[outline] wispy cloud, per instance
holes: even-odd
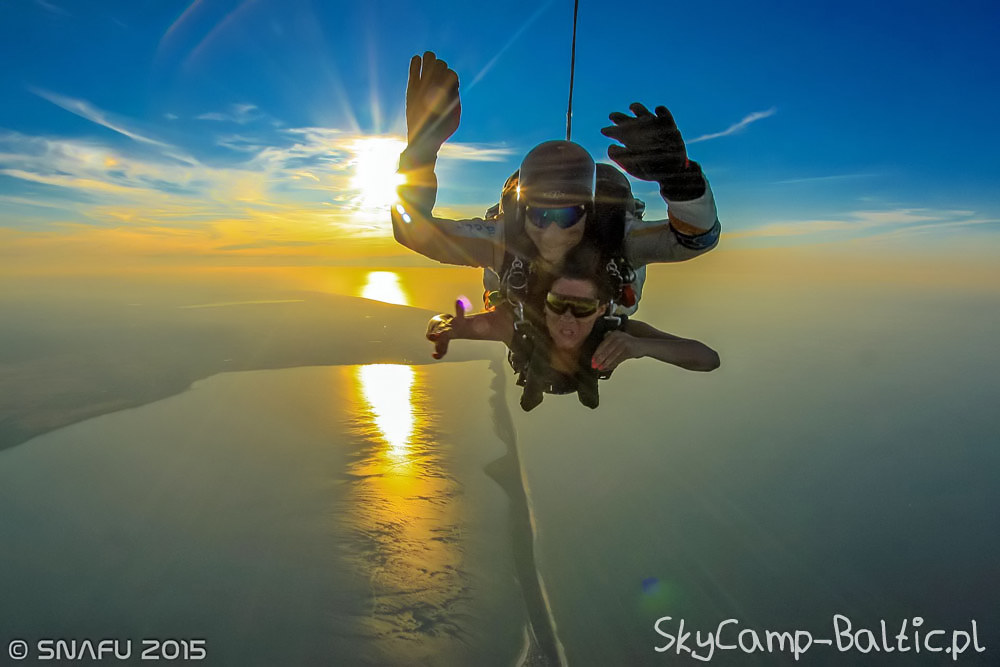
[[[36,91],[39,95],[65,109],[132,140],[134,144],[95,139],[72,139],[0,132],[0,177],[32,184],[31,188],[9,190],[0,201],[0,208],[54,205],[73,212],[76,221],[108,226],[126,225],[137,233],[160,229],[152,237],[161,238],[166,230],[184,228],[209,234],[217,252],[241,252],[289,249],[334,238],[388,235],[387,215],[366,206],[356,174],[367,150],[388,154],[390,166],[406,141],[402,135],[371,137],[334,128],[318,127],[277,128],[269,124],[245,124],[238,134],[216,134],[215,145],[228,151],[217,150],[211,165],[192,159],[177,161],[183,150],[155,138],[155,133],[136,129],[141,124],[105,111],[84,100],[73,99],[47,91]],[[820,242],[891,235],[918,234],[996,224],[995,220],[971,210],[937,210],[901,206],[883,209],[873,207],[828,217],[768,222],[744,231],[727,231],[727,239],[753,241],[784,238]],[[448,160],[489,162],[509,159],[514,150],[502,146],[447,143],[441,153]],[[783,184],[867,177],[872,174],[827,174],[787,180]],[[774,113],[774,109],[753,114],[715,137],[730,134]],[[253,105],[231,106],[231,118],[245,118],[257,112]],[[58,195],[45,198],[46,187],[59,189]],[[187,126],[173,127],[171,137]],[[191,141],[205,142],[203,133]]]
[[[844,217],[834,218],[784,221],[766,224],[749,230],[728,232],[726,236],[730,240],[771,238],[812,237],[816,240],[843,240],[853,238],[869,238],[915,234],[933,231],[951,230],[978,225],[995,224],[999,220],[979,216],[972,210],[936,210],[921,208],[899,208],[890,210],[862,210],[845,213]]]
[[[136,193],[136,188],[116,184],[111,182],[60,174],[40,174],[17,169],[0,169],[0,174],[27,181],[43,184],[71,188],[83,191],[122,194],[132,194]]]
[[[848,180],[861,179],[872,179],[877,178],[881,175],[873,172],[858,172],[860,173],[837,174],[817,176],[812,176],[788,179],[781,180],[772,182],[772,185],[785,185]]]
[[[196,116],[196,120],[203,120],[219,122],[228,122],[243,125],[256,120],[263,118],[263,114],[258,112],[258,106],[251,104],[233,104],[228,112],[209,112]]]
[[[72,98],[36,88],[29,88],[30,91],[48,101],[74,114],[129,138],[138,143],[158,148],[162,151],[163,155],[176,161],[191,165],[196,165],[198,161],[177,148],[167,143],[152,138],[130,127],[128,122],[83,100]]]
[[[50,199],[41,199],[26,197],[0,195],[0,204],[5,203],[20,206],[27,206],[53,209],[66,210],[73,204],[70,202],[65,202],[61,203],[53,201]]]
[[[511,148],[468,144],[451,144],[447,143],[441,148],[440,156],[458,160],[490,162],[502,161],[515,153]]]
[[[995,225],[1000,229],[1000,218],[976,217],[970,217],[965,219],[949,220],[942,220],[931,223],[915,225],[890,230],[871,237],[872,239],[891,238],[891,237],[921,235],[931,233],[954,231],[960,229],[966,229],[980,226]]]
[[[262,144],[261,139],[244,135],[235,134],[216,137],[216,145],[220,147],[235,151],[247,153],[256,153],[262,150],[265,146]]]
[[[63,8],[57,6],[46,0],[34,0],[35,4],[41,7],[51,13],[63,16],[71,16],[70,12]]]
[[[0,214],[28,206],[45,207],[46,200],[63,205],[54,207],[71,214],[53,216],[50,231],[70,222],[101,228],[129,230],[128,241],[138,248],[154,247],[158,239],[180,249],[170,230],[186,230],[194,236],[183,236],[185,252],[191,249],[199,236],[216,252],[308,252],[303,248],[316,244],[324,247],[340,237],[389,238],[387,214],[370,206],[357,174],[366,155],[375,149],[393,171],[405,137],[394,135],[373,137],[326,127],[276,128],[273,124],[245,125],[239,134],[216,135],[215,145],[230,150],[214,152],[211,160],[176,160],[184,149],[156,139],[156,133],[137,129],[141,124],[100,109],[88,102],[45,91],[36,91],[42,98],[130,139],[133,143],[101,138],[81,139],[0,132],[0,181],[21,181],[0,200]],[[512,153],[504,146],[448,144],[441,154],[455,161],[497,161]],[[160,118],[162,123],[171,123],[171,137],[191,126]],[[255,113],[254,107],[233,107],[233,118]],[[206,143],[202,128],[191,140]],[[45,224],[40,216],[31,218],[31,225]],[[127,248],[125,236],[119,235],[116,242]],[[20,213],[7,219],[27,219]]]
[[[723,131],[704,135],[686,141],[687,144],[691,144],[732,135],[740,132],[753,123],[772,116],[777,112],[777,107],[773,107],[765,111],[754,112],[748,115],[738,122],[732,125]]]
[[[68,97],[36,88],[30,88],[31,92],[72,113],[125,136],[137,142],[164,148],[173,148],[167,144],[143,135],[125,126],[125,124],[112,118],[110,114],[95,107],[88,102]]]

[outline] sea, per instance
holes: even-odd
[[[571,396],[549,396],[529,414],[517,407],[519,392],[499,345],[480,341],[470,357],[217,372],[168,397],[76,422],[0,451],[0,663],[23,648],[31,663],[144,664],[143,652],[162,661],[228,665],[919,665],[1000,663],[1000,484],[999,356],[994,349],[996,297],[955,293],[797,289],[770,291],[728,284],[706,310],[703,300],[650,301],[641,314],[666,331],[706,341],[721,353],[722,367],[712,373],[693,373],[645,359],[627,362],[601,388],[601,406],[591,411]]]

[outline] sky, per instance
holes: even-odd
[[[465,2],[325,2],[302,0],[91,1],[7,0],[0,13],[0,257],[32,266],[112,256],[155,262],[413,263],[418,258],[393,243],[388,217],[395,163],[404,138],[403,101],[409,56],[432,48],[461,76],[462,125],[442,151],[437,215],[471,218],[496,201],[501,183],[534,144],[564,136],[573,8],[570,0],[482,5]],[[919,251],[995,262],[1000,248],[1000,134],[997,130],[1000,50],[994,42],[1000,11],[995,2],[817,2],[610,3],[581,0],[579,15],[572,138],[603,160],[608,142],[599,132],[611,111],[624,111],[632,101],[668,106],[715,190],[727,248],[844,248],[881,255]],[[648,217],[664,217],[653,185],[633,180],[634,191],[648,203]]]

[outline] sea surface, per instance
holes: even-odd
[[[363,664],[510,665],[525,648],[526,614],[514,576],[506,495],[483,470],[506,451],[474,406],[487,406],[489,384],[475,381],[489,372],[488,363],[473,362],[429,367],[390,365],[315,367],[216,375],[169,399],[85,421],[0,452],[0,591],[0,625],[4,639],[132,639],[137,650],[143,639],[205,640],[210,664],[248,665]]]
[[[485,342],[438,363],[362,363],[217,373],[168,398],[81,421],[0,451],[0,639],[84,638],[205,640],[210,664],[477,665],[545,664],[602,665],[704,664],[747,665],[797,664],[789,647],[766,645],[768,630],[832,640],[850,623],[851,649],[813,642],[797,665],[994,665],[1000,663],[1000,487],[995,483],[1000,464],[1000,357],[994,349],[1000,314],[995,294],[947,291],[851,290],[729,284],[705,286],[698,298],[646,299],[641,316],[674,334],[700,338],[721,352],[722,368],[699,375],[646,360],[628,362],[601,386],[601,408],[588,411],[573,396],[549,397],[530,414],[516,408],[517,389],[498,352]],[[957,660],[941,651],[964,634],[975,640]],[[718,637],[727,648],[706,641],[721,626]]]

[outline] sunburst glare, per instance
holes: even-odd
[[[354,204],[362,211],[371,212],[387,210],[396,198],[396,187],[404,182],[404,177],[397,172],[398,158],[406,143],[397,138],[373,136],[356,139],[352,147],[355,156],[352,162],[353,170],[352,187],[359,192]]]

